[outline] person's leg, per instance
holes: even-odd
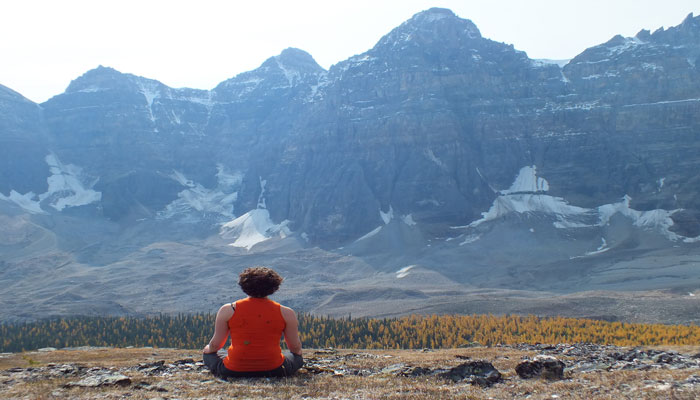
[[[245,372],[228,370],[223,363],[223,358],[216,353],[205,353],[203,356],[203,361],[215,377],[224,379],[228,378],[251,377],[283,376],[285,375],[270,375],[270,372],[266,371],[247,371]],[[283,369],[281,367],[277,369]]]
[[[226,370],[223,364],[222,358],[216,353],[204,353],[203,356],[203,361],[204,363],[214,375],[221,378],[225,378],[227,374],[225,372]]]
[[[274,376],[279,377],[290,376],[294,374],[303,364],[303,360],[302,356],[290,353],[289,351],[284,353],[285,358],[283,364],[279,367],[275,369],[268,372],[268,376]]]
[[[302,356],[290,353],[285,351],[284,356],[285,358],[282,365],[274,370],[266,371],[252,371],[248,372],[232,371],[226,368],[221,357],[216,353],[203,354],[203,360],[205,364],[214,375],[221,378],[238,377],[279,377],[290,376],[300,369],[304,362]]]
[[[290,367],[289,366],[290,375],[294,373],[302,367],[304,363],[303,357],[300,355],[295,354],[287,352],[285,355],[285,363],[289,361]]]

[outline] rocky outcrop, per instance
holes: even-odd
[[[671,351],[637,348],[624,348],[613,346],[581,343],[577,344],[537,345],[520,345],[515,347],[519,349],[539,351],[545,353],[532,361],[523,362],[521,369],[523,373],[517,372],[523,378],[544,375],[540,373],[531,374],[545,365],[545,360],[558,371],[560,367],[554,367],[562,362],[555,357],[567,360],[567,369],[573,373],[585,373],[595,371],[630,370],[684,369],[700,367],[699,357],[695,355],[690,356]]]
[[[451,368],[447,371],[438,373],[437,375],[443,378],[454,382],[467,381],[473,385],[484,386],[489,386],[501,381],[501,374],[490,362],[484,361],[470,361]]]
[[[426,375],[432,375],[455,383],[461,382],[484,387],[490,386],[501,381],[501,373],[488,361],[481,360],[465,362],[450,368],[426,368],[418,366],[413,366],[402,363],[391,365],[382,369],[379,373],[407,377],[414,377]],[[309,366],[305,369],[316,372],[322,372],[322,370]],[[370,376],[373,373],[369,372]],[[339,372],[333,371],[337,374]]]
[[[75,382],[70,382],[64,385],[65,388],[80,387],[91,387],[114,386],[112,385],[121,386],[129,386],[132,382],[130,378],[124,375],[116,373],[100,373],[96,374],[93,374]]]
[[[565,364],[554,357],[541,355],[536,357],[532,360],[526,360],[517,365],[515,369],[516,373],[523,379],[528,379],[538,377],[551,380],[562,379],[564,378],[564,372]]]

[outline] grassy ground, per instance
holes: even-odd
[[[303,369],[296,377],[275,379],[262,378],[225,381],[215,378],[206,370],[173,368],[149,375],[137,369],[139,364],[165,361],[165,365],[189,358],[200,360],[199,351],[148,348],[130,349],[103,348],[86,350],[65,350],[4,354],[0,355],[0,398],[9,399],[95,398],[104,399],[179,399],[190,398],[213,399],[247,398],[254,399],[557,399],[691,399],[700,398],[700,385],[678,384],[692,375],[700,375],[699,369],[673,369],[602,371],[573,374],[567,371],[565,380],[553,381],[520,379],[513,369],[525,357],[532,357],[537,353],[507,348],[476,348],[425,351],[403,350],[305,350],[308,369]],[[487,388],[446,381],[433,376],[405,377],[380,372],[384,368],[398,364],[427,368],[450,368],[468,360],[489,360],[503,375],[503,381]],[[131,378],[131,383],[125,386],[105,386],[96,388],[64,387],[65,383],[79,381],[82,377],[53,375],[46,371],[61,364],[79,365],[88,368],[108,368]],[[697,348],[675,349],[692,354],[699,352]]]

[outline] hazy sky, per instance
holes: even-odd
[[[433,7],[449,8],[462,18],[471,19],[486,38],[511,44],[534,58],[569,59],[587,48],[606,41],[616,34],[633,37],[641,28],[651,30],[680,24],[688,13],[700,14],[700,0],[352,0],[227,0],[223,1],[137,0],[6,0],[0,4],[0,83],[39,103],[64,91],[71,80],[100,65],[158,80],[172,87],[212,88],[221,81],[257,67],[268,57],[279,54],[286,47],[297,47],[310,53],[324,68],[369,49],[384,35],[417,12]]]

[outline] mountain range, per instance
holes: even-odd
[[[276,268],[287,278],[277,299],[304,311],[334,315],[389,316],[415,312],[482,312],[582,316],[629,321],[698,322],[695,294],[700,282],[700,18],[690,14],[679,26],[617,37],[585,51],[563,65],[530,58],[510,45],[485,39],[474,24],[443,8],[422,11],[381,38],[373,48],[323,70],[306,51],[291,48],[209,90],[171,88],[159,82],[100,66],[75,79],[64,92],[39,105],[0,85],[0,285],[0,321],[12,321],[71,314],[137,314],[208,311],[240,294],[235,277],[246,266],[262,264]]]

